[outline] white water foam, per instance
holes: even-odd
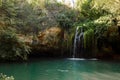
[[[88,59],[82,58],[81,58],[66,58],[69,60],[99,60],[95,58]]]
[[[85,60],[87,59],[81,58],[66,58],[69,60]]]
[[[58,69],[59,72],[68,72],[69,70]]]

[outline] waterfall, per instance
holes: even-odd
[[[78,36],[77,38],[78,34],[78,26],[76,29],[74,41],[73,54],[73,56],[71,57],[75,58],[76,50],[77,52],[76,47],[77,47],[76,44],[77,40]]]
[[[81,28],[80,34],[79,32],[79,28],[77,27],[76,29],[74,41],[73,52],[73,57],[72,55],[73,58],[78,57],[80,57],[75,55],[78,55],[79,55],[83,53],[84,45],[83,46],[84,41],[83,43],[84,39],[84,35],[83,28]],[[78,53],[79,53],[80,54],[78,54]]]

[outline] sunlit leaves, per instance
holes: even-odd
[[[1,73],[0,74],[0,80],[14,80],[14,77],[12,76],[8,77],[8,76]]]
[[[0,0],[0,8],[2,5],[2,0]]]

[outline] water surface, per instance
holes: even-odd
[[[0,63],[0,73],[3,73],[9,76],[13,75],[15,79],[16,80],[120,80],[120,66],[119,62],[101,61],[95,59],[91,60],[77,59],[76,60],[70,59],[34,59],[36,60],[31,60],[27,62],[19,63],[21,62],[5,63]]]

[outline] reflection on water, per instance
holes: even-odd
[[[66,58],[69,60],[99,60],[95,58],[90,59],[80,58]]]
[[[88,73],[84,72],[79,75],[84,79],[82,80],[120,80],[120,73],[108,72],[103,73],[95,72],[91,74],[92,73]]]
[[[47,60],[35,60],[23,63],[0,63],[0,74],[1,72],[3,73],[9,75],[7,76],[13,75],[15,78],[15,80],[120,80],[120,64],[117,62],[106,62],[94,60],[76,60],[62,59],[56,60],[51,59]]]

